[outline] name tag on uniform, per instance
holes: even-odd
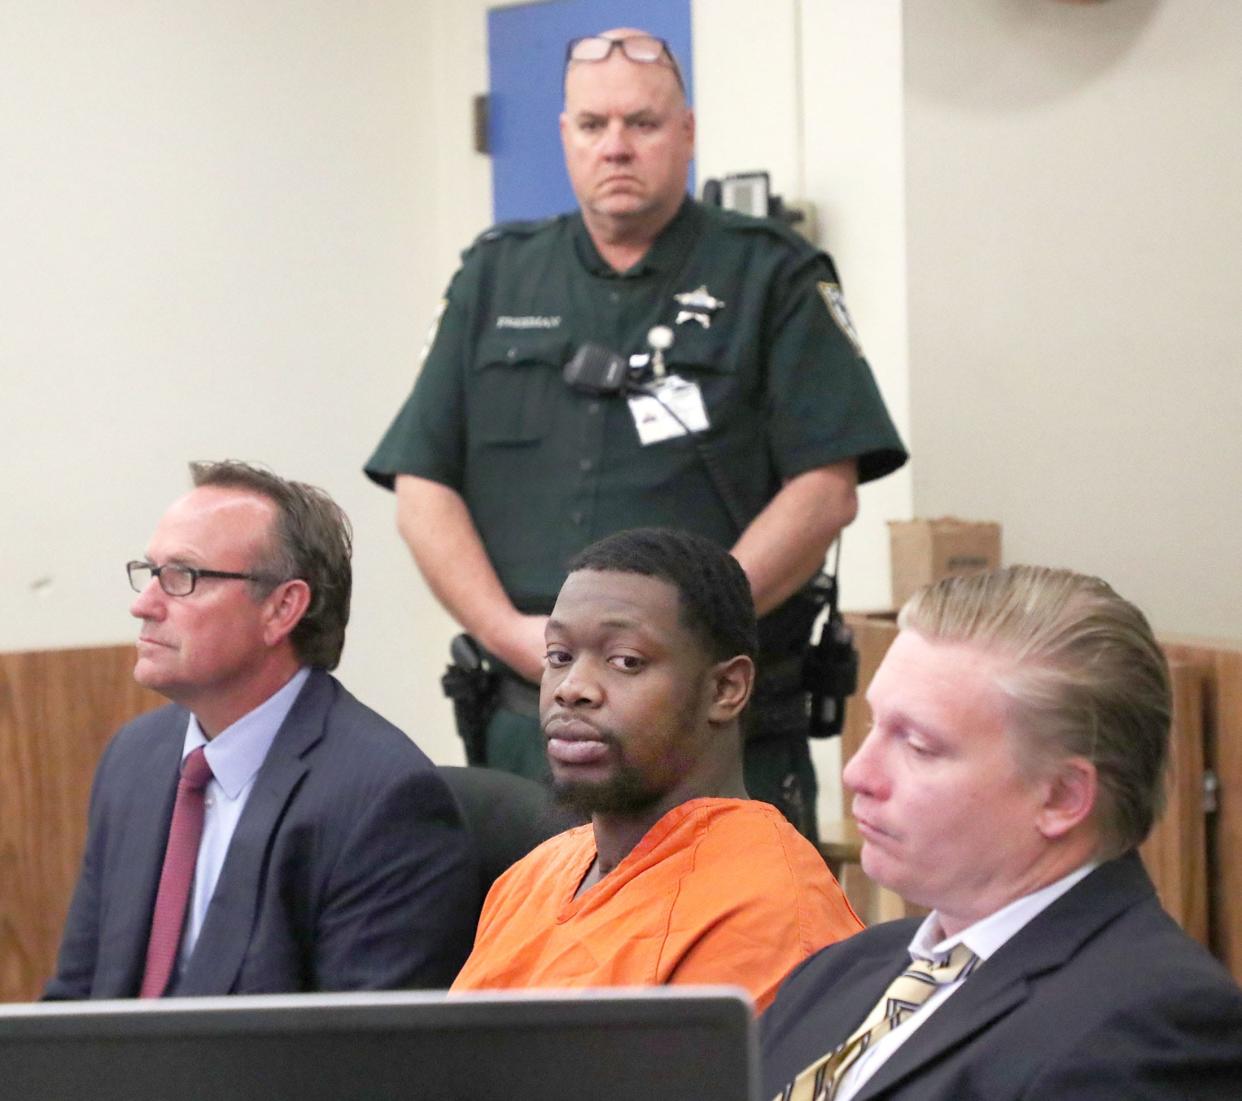
[[[668,439],[708,429],[709,424],[699,385],[675,375],[668,375],[648,385],[648,393],[629,397],[628,404],[642,445],[646,446]]]

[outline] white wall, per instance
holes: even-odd
[[[359,468],[410,386],[427,325],[459,252],[490,218],[489,164],[470,148],[470,97],[487,86],[483,0],[269,0],[264,5],[7,0],[0,44],[0,438],[5,525],[0,544],[0,649],[115,643],[134,637],[121,563],[140,552],[162,508],[186,486],[185,460],[233,454],[327,486],[355,518],[356,604],[342,675],[358,694],[411,730],[438,760],[461,759],[437,683],[452,627],[422,586],[393,529],[393,498],[365,481]],[[1085,6],[1026,0],[776,0],[759,10],[740,0],[695,0],[694,19],[701,175],[768,166],[780,193],[814,203],[882,388],[904,432],[913,414],[915,512],[951,511],[1004,521],[1009,554],[1098,569],[1153,610],[1161,627],[1238,634],[1238,385],[1240,162],[1233,154],[1242,7],[1209,0],[1134,0]],[[904,473],[863,491],[863,514],[846,541],[846,602],[855,607],[887,603],[886,519],[911,513],[911,482]]]
[[[899,0],[787,0],[758,6],[742,0],[696,0],[693,11],[699,178],[762,168],[771,171],[773,188],[786,199],[810,203],[816,218],[815,240],[832,254],[840,272],[849,307],[882,390],[901,432],[908,438],[907,355],[901,77],[901,6]],[[911,483],[908,469],[861,489],[859,518],[843,540],[842,601],[850,608],[885,608],[889,601],[888,519],[910,517]],[[811,745],[822,789],[821,817],[835,817],[839,803],[839,742],[830,739]]]
[[[836,260],[850,309],[885,400],[908,447],[910,436],[906,295],[906,263],[902,85],[901,78],[902,16],[900,0],[838,1],[802,0],[800,45],[806,194],[816,203],[822,242]],[[888,519],[908,519],[912,513],[911,466],[860,489],[860,515],[843,540],[842,599],[848,609],[887,608],[890,598]],[[835,739],[811,744],[821,788],[820,815],[823,820],[840,815],[840,742]]]
[[[0,139],[5,165],[0,194],[0,427],[5,533],[0,542],[0,648],[17,649],[109,643],[133,638],[122,563],[141,553],[160,512],[187,484],[187,459],[232,456],[265,461],[281,472],[327,486],[356,523],[356,599],[342,675],[358,694],[414,731],[439,756],[452,759],[456,739],[426,737],[417,688],[427,684],[431,715],[442,708],[430,671],[443,664],[442,619],[418,586],[392,526],[392,499],[366,482],[359,469],[407,388],[447,263],[432,264],[438,180],[427,164],[440,142],[426,108],[439,89],[426,44],[437,28],[427,7],[398,0],[183,4],[8,0],[0,43]]]
[[[697,0],[692,9],[699,179],[761,168],[771,171],[773,189],[787,200],[809,202],[816,216],[815,242],[831,252],[841,275],[849,307],[889,407],[904,436],[907,424],[904,204],[902,166],[901,9],[900,0],[789,0],[757,6],[747,0]],[[889,592],[887,519],[910,516],[910,477],[906,470],[862,489],[860,519],[849,529],[843,547],[843,596],[848,608],[887,607]]]
[[[801,0],[802,143],[806,178],[805,193],[817,207],[821,242],[835,258],[850,308],[882,392],[902,436],[909,444],[908,333],[906,305],[906,267],[902,71],[902,6],[899,0]],[[846,607],[868,609],[888,607],[890,595],[888,520],[911,516],[911,469],[909,465],[893,475],[860,489],[860,517],[848,531],[843,547],[843,597]]]
[[[1097,572],[1148,611],[1157,629],[1236,637],[1242,630],[1242,431],[1242,279],[1242,173],[1238,120],[1242,113],[1242,5],[1211,0],[1148,0],[1078,5],[1042,0],[910,0],[905,9],[911,379],[916,512],[925,516],[949,512],[1003,522],[1007,560],[1043,562]]]
[[[121,564],[141,552],[160,513],[187,486],[185,463],[192,458],[234,456],[267,462],[280,472],[325,485],[350,512],[356,529],[354,613],[341,674],[355,692],[406,728],[440,761],[461,756],[437,682],[453,628],[417,577],[393,528],[393,498],[365,481],[359,468],[410,387],[427,325],[459,252],[490,219],[488,160],[471,150],[470,98],[486,88],[484,0],[375,0],[351,5],[311,0],[170,5],[143,0],[106,8],[81,0],[8,0],[0,46],[0,132],[7,166],[0,196],[0,421],[5,459],[0,478],[8,518],[0,545],[0,649],[120,643],[134,636]],[[833,242],[857,319],[888,390],[902,385],[901,338],[891,324],[893,267],[900,222],[871,200],[868,225],[850,226],[833,167],[803,141],[805,100],[843,95],[834,66],[798,58],[803,15],[850,7],[785,1],[761,13],[735,0],[699,0],[694,9],[703,173],[768,166],[781,192],[831,207]],[[881,508],[869,502],[846,555],[854,604],[886,600]],[[853,182],[855,196],[876,181]]]

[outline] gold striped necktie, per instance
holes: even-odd
[[[861,1054],[881,1038],[903,1023],[926,1002],[937,989],[967,977],[979,962],[979,958],[964,944],[958,943],[942,961],[916,960],[891,983],[878,1002],[855,1032],[844,1042],[801,1072],[774,1101],[832,1101],[844,1075]]]

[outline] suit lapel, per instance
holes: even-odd
[[[993,973],[985,983],[985,967],[980,967],[959,990],[886,1061],[855,1096],[855,1101],[864,1101],[883,1094],[912,1074],[916,1075],[929,1064],[964,1044],[1023,1001],[1027,990],[1026,977],[1009,975],[1003,978]]]
[[[152,744],[145,767],[130,772],[121,791],[117,792],[117,804],[122,808],[121,837],[113,863],[115,867],[104,884],[101,905],[108,909],[101,919],[100,971],[92,987],[95,997],[136,997],[145,965],[146,950],[174,803],[188,713],[177,707],[169,710],[169,719]]]
[[[323,735],[326,713],[332,697],[332,680],[326,673],[314,669],[277,734],[259,772],[233,836],[198,939],[176,992],[180,995],[218,995],[232,992],[254,930],[259,906],[263,899],[269,851],[288,803],[311,766],[307,755]]]
[[[905,949],[922,919],[908,919],[900,922],[900,933],[895,922],[891,927],[896,935],[877,942],[872,950],[856,959],[838,976],[834,976],[832,984],[834,999],[833,1020],[844,1026],[840,1035],[832,1037],[829,1048],[844,1042],[859,1026],[871,1011],[890,984],[905,969],[908,959]]]
[[[972,974],[970,978],[917,1030],[856,1094],[855,1101],[869,1101],[965,1043],[1026,1000],[1031,979],[1068,963],[1082,945],[1121,913],[1150,894],[1153,888],[1135,852],[1103,865],[1033,919]]]

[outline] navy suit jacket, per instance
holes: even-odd
[[[448,986],[470,950],[477,904],[477,871],[455,802],[430,761],[401,731],[358,701],[326,672],[313,670],[270,747],[233,836],[197,942],[172,993],[192,995]],[[119,731],[106,749],[94,778],[85,859],[67,919],[56,971],[44,997],[59,999],[135,997],[140,986],[155,898],[168,834],[188,712],[170,705],[134,720]]]
[[[1242,991],[1218,963],[1189,939],[1162,910],[1136,853],[1101,865],[1022,929],[982,966],[897,1050],[856,1095],[856,1101],[978,1101],[1090,1099],[1124,1101],[1183,1098],[1242,1099]],[[850,1036],[908,961],[907,946],[920,922],[912,919],[878,925],[814,955],[791,974],[761,1022],[764,1101],[774,1097],[803,1069]]]

